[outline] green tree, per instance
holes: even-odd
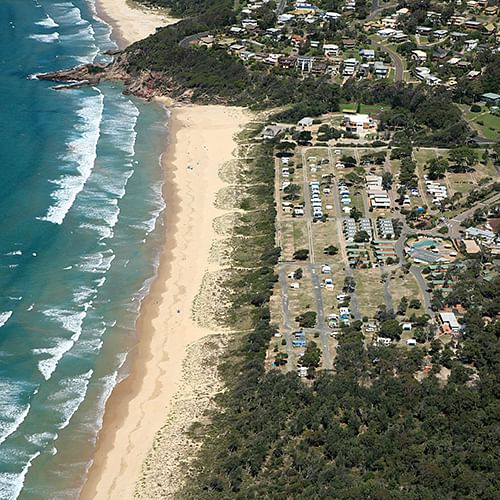
[[[437,158],[433,158],[429,160],[426,167],[428,171],[428,177],[432,180],[440,179],[444,176],[449,167],[449,163],[447,159],[443,157],[439,157]]]
[[[285,187],[283,191],[286,195],[285,199],[290,200],[294,200],[298,199],[301,192],[301,189],[299,185],[293,183]]]
[[[351,217],[356,221],[358,221],[363,215],[361,211],[357,208],[356,207],[352,207],[350,214]]]
[[[449,154],[449,158],[452,163],[457,171],[468,171],[474,166],[477,161],[477,156],[475,152],[470,147],[462,146],[457,148],[450,150]]]
[[[401,336],[402,332],[402,327],[398,321],[394,319],[390,319],[383,321],[380,325],[379,331],[381,336],[390,338],[394,340],[399,340]]]
[[[293,255],[293,258],[296,260],[304,261],[308,259],[309,255],[309,250],[307,249],[300,249],[296,251],[295,251]]]
[[[415,298],[413,299],[411,299],[409,303],[409,307],[412,309],[420,309],[422,305],[420,300]]]
[[[312,311],[308,311],[304,313],[303,313],[295,318],[295,321],[297,321],[301,327],[306,328],[313,328],[316,324],[316,319],[317,315],[316,312]]]
[[[338,253],[338,249],[337,247],[333,245],[330,245],[324,248],[324,254],[331,255],[335,255]]]
[[[321,358],[321,351],[317,345],[314,341],[310,341],[300,361],[303,366],[310,368],[310,367],[317,368],[319,367]]]
[[[389,172],[384,172],[382,176],[382,186],[384,190],[388,191],[392,188],[393,178],[393,174]]]
[[[357,231],[354,237],[354,241],[358,243],[366,242],[370,241],[370,235],[365,231]]]

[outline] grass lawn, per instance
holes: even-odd
[[[291,260],[295,251],[300,249],[307,248],[307,243],[305,223],[302,219],[298,218],[285,221],[282,222],[280,226],[282,251],[284,260]]]
[[[373,318],[379,305],[385,304],[383,290],[383,284],[379,282],[381,278],[380,269],[376,268],[372,269],[353,270],[353,274],[356,284],[356,293],[358,300],[360,312],[362,316],[368,316],[369,318]]]
[[[385,110],[391,109],[390,108],[390,106],[385,104],[371,104],[369,105],[365,104],[361,104],[360,109],[360,113],[369,114],[367,113],[376,115]]]
[[[341,111],[351,111],[355,112],[357,109],[357,103],[340,102],[339,105],[340,112]]]
[[[366,215],[365,213],[362,194],[358,191],[354,192],[351,187],[352,194],[351,192],[351,196],[352,204],[353,209],[354,207],[358,210],[363,214]]]
[[[414,151],[414,157],[417,162],[422,165],[425,165],[427,161],[438,156],[434,150],[419,148],[419,149]]]
[[[402,297],[405,296],[410,300],[417,297],[423,305],[424,301],[421,292],[415,279],[411,273],[406,274],[405,275],[401,269],[397,269],[390,273],[389,291],[391,294],[393,301],[393,305],[396,310]],[[411,315],[414,312],[420,314],[424,313],[422,308],[419,310],[408,309],[407,314]]]
[[[479,181],[481,178],[488,177],[495,178],[498,174],[497,169],[491,160],[488,160],[487,164],[485,165],[479,162],[474,166],[476,179]],[[483,155],[484,150],[477,150],[477,154],[479,158]]]
[[[483,107],[481,112],[477,113],[470,111],[468,107],[462,106],[461,108],[464,114],[465,119],[469,122],[469,125],[473,128],[482,136],[488,139],[499,141],[500,139],[500,117],[489,113],[488,107]]]
[[[288,296],[289,300],[289,313],[290,323],[293,328],[298,327],[298,325],[295,321],[295,318],[299,315],[309,310],[315,311],[315,304],[311,278],[310,272],[298,263],[295,265],[291,266],[291,271],[296,269],[302,267],[304,274],[302,279],[298,281],[300,284],[300,288],[296,290],[289,288],[289,292]]]
[[[465,194],[465,195],[477,187],[473,179],[470,174],[463,174],[447,173],[447,178],[452,188],[453,192],[459,192]]]

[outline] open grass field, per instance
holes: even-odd
[[[464,117],[471,127],[477,131],[479,135],[485,138],[497,141],[500,140],[500,117],[490,113],[488,108],[484,107],[481,112],[477,113],[472,112],[467,108],[462,108],[464,113]]]
[[[309,310],[315,310],[315,304],[311,276],[310,272],[303,267],[302,268],[304,273],[302,279],[298,281],[300,284],[300,288],[296,290],[289,288],[289,310],[290,324],[294,327],[298,327],[298,323],[295,322],[295,318],[299,315]],[[290,266],[290,271],[295,270],[300,267],[300,263]]]
[[[498,169],[494,165],[490,158],[487,163],[483,164],[482,162],[478,162],[475,166],[475,170],[474,174],[478,183],[481,178],[488,177],[494,178],[499,175]],[[478,150],[477,153],[479,158],[481,158],[485,150]]]
[[[360,113],[376,115],[385,110],[391,109],[389,108],[391,107],[385,104],[361,104],[360,107]]]
[[[341,102],[340,101],[339,106],[340,111],[350,111],[355,112],[357,109],[357,103],[347,102]]]
[[[397,269],[390,273],[390,279],[388,288],[393,300],[393,305],[396,310],[400,300],[405,295],[409,300],[417,298],[423,303],[424,300],[421,294],[421,292],[415,279],[411,273],[405,274],[402,269]],[[407,313],[411,314],[414,312],[418,314],[422,314],[423,309],[417,310],[408,309]]]
[[[279,227],[281,236],[282,256],[283,260],[292,260],[294,252],[303,248],[307,248],[307,237],[305,225],[301,219],[297,218],[298,219],[292,219],[288,221],[282,221]]]
[[[465,173],[466,174],[447,173],[446,177],[448,181],[453,193],[459,192],[466,195],[471,191],[477,187],[477,182],[476,178],[473,174]]]
[[[385,304],[383,292],[383,286],[380,282],[381,277],[380,268],[371,269],[353,270],[353,276],[356,283],[356,293],[358,300],[361,315],[373,318],[379,305]]]

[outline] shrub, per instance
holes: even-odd
[[[316,324],[316,316],[317,316],[316,312],[310,311],[308,311],[296,317],[295,319],[299,324],[299,326],[306,328],[313,328]]]
[[[299,260],[304,261],[308,259],[309,255],[309,250],[307,249],[299,249],[293,255],[293,257],[295,260]]]

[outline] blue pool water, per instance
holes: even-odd
[[[157,106],[122,95],[120,86],[109,82],[93,88],[53,91],[50,84],[29,76],[92,61],[106,61],[105,50],[116,48],[110,37],[110,28],[95,16],[92,3],[84,0],[1,0],[0,5],[0,453],[0,499],[75,498],[89,466],[106,399],[118,379],[125,372],[126,353],[134,343],[136,319],[140,303],[155,272],[161,240],[162,180],[159,158],[164,141],[166,112]]]

